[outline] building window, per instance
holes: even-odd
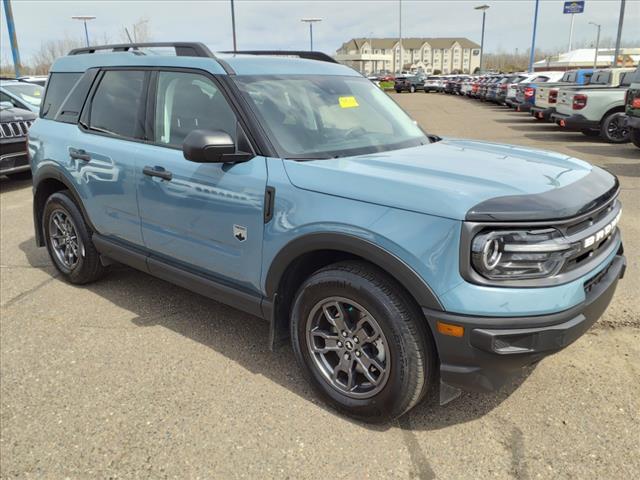
[[[480,50],[479,49],[475,49],[472,51],[472,55],[474,56],[478,56],[480,54]]]

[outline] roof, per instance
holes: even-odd
[[[408,49],[420,49],[426,42],[431,48],[440,49],[447,49],[451,47],[457,42],[463,48],[480,48],[480,45],[464,37],[411,37],[402,39],[403,48]],[[359,38],[354,38],[344,43],[339,50],[358,50],[366,43],[372,43],[373,49],[392,49],[399,41],[398,37],[382,38],[371,38],[361,37]]]
[[[299,74],[360,76],[360,74],[352,69],[343,65],[313,60],[301,59],[296,57],[247,55],[216,53],[214,57],[197,57],[150,54],[145,55],[135,51],[129,52],[116,52],[70,55],[57,59],[51,67],[51,72],[83,72],[90,68],[99,67],[129,67],[133,66],[152,67],[176,67],[200,69],[213,74],[224,75],[227,73],[218,60],[224,61],[237,75],[262,75]]]
[[[590,48],[588,49],[578,49],[567,52],[538,61],[534,65],[539,67],[548,65],[550,67],[564,66],[565,67],[575,67],[589,65],[593,65],[595,54],[595,49]],[[640,48],[622,48],[620,54],[625,64],[630,61],[636,64],[640,61]],[[610,65],[613,63],[614,49],[598,49],[598,57],[597,61],[599,65]]]

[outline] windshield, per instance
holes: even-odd
[[[281,157],[298,159],[331,158],[372,153],[416,146],[429,143],[428,137],[388,95],[364,78],[345,76],[290,75],[286,76],[235,76],[234,80],[260,118],[262,124],[267,130]]]
[[[3,85],[3,89],[26,103],[35,107],[39,107],[42,99],[43,87],[39,85],[24,83],[26,84],[7,84]]]

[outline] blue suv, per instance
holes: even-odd
[[[442,403],[463,390],[490,391],[500,387],[523,368],[565,347],[584,333],[606,309],[626,268],[618,224],[620,216],[619,184],[615,176],[583,161],[555,153],[477,141],[445,139],[424,132],[388,96],[360,74],[317,52],[243,52],[215,54],[198,42],[99,46],[75,50],[53,64],[40,114],[30,131],[29,146],[33,176],[33,209],[37,245],[46,247],[62,278],[77,285],[98,280],[113,262],[126,264],[269,321],[273,348],[290,339],[304,375],[327,402],[347,414],[373,422],[399,417],[427,396],[439,392]]]

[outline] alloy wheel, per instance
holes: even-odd
[[[306,323],[308,353],[313,359],[315,365],[326,381],[337,391],[351,398],[370,398],[382,390],[388,380],[391,364],[387,340],[378,322],[368,311],[354,301],[340,297],[331,297],[321,301],[311,310]]]
[[[76,226],[69,214],[61,209],[56,209],[51,214],[49,220],[49,238],[52,249],[58,261],[68,270],[72,270],[78,263],[80,256],[84,256],[84,248],[78,235]]]

